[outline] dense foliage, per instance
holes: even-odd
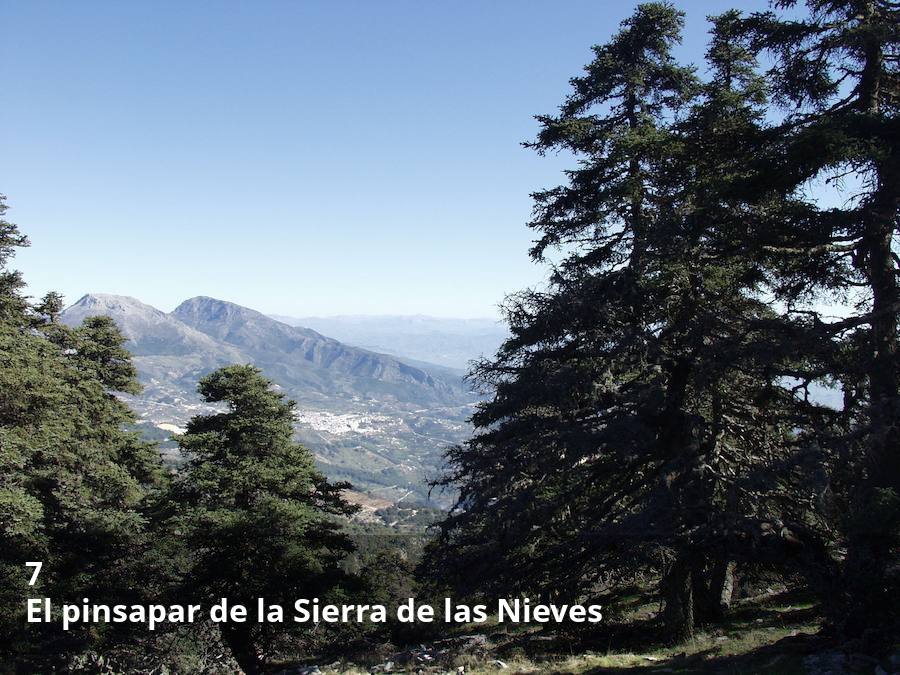
[[[91,318],[77,329],[56,323],[61,301],[52,293],[34,307],[23,297],[21,276],[6,267],[16,248],[28,244],[15,226],[3,219],[0,223],[0,458],[0,574],[3,578],[0,615],[0,660],[11,661],[49,655],[60,658],[98,638],[76,630],[65,635],[41,623],[26,628],[23,598],[48,594],[74,600],[139,599],[144,585],[141,555],[147,544],[145,506],[163,481],[161,464],[154,448],[124,426],[134,421],[130,409],[110,392],[136,392],[136,375],[122,337],[109,318]],[[42,560],[45,566],[34,589],[28,587],[24,560]],[[0,201],[0,217],[7,209]]]
[[[194,417],[178,443],[191,458],[172,490],[177,506],[176,525],[191,554],[183,589],[184,595],[208,606],[222,598],[254,608],[257,597],[290,608],[296,598],[326,598],[342,591],[340,561],[353,547],[335,516],[348,515],[355,510],[339,494],[349,485],[329,483],[315,467],[310,451],[292,440],[293,402],[286,401],[254,367],[236,365],[219,369],[201,380],[198,388],[206,401],[227,404],[227,412]],[[226,622],[220,625],[224,639],[245,673],[257,673],[264,651],[280,633],[289,632],[292,622],[282,629],[279,624]]]
[[[830,605],[839,624],[849,605],[860,614],[885,616],[894,583],[898,518],[897,255],[891,246],[897,223],[896,125],[897,9],[884,2],[810,2],[805,20],[729,12],[713,19],[703,79],[673,59],[683,15],[667,3],[642,4],[609,43],[594,48],[595,56],[556,116],[540,116],[541,132],[529,146],[540,152],[566,151],[578,160],[565,185],[534,194],[535,260],[553,266],[549,288],[512,295],[506,307],[512,338],[472,374],[492,396],[476,413],[474,439],[448,453],[450,471],[440,483],[458,487],[461,495],[425,565],[436,581],[470,594],[542,593],[571,601],[591,597],[642,571],[659,574],[668,631],[674,640],[688,637],[696,620],[713,620],[727,607],[735,562],[765,562],[803,573]],[[837,172],[862,183],[849,208],[826,208],[806,187]],[[830,322],[821,302],[834,299],[854,301],[855,316]],[[823,405],[822,387],[838,385],[844,405]],[[773,66],[764,73],[756,59],[764,52]],[[835,602],[836,587],[848,590],[843,602]]]

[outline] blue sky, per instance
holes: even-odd
[[[15,259],[35,296],[54,288],[73,301],[86,292],[126,293],[168,311],[187,296],[211,295],[277,314],[303,315],[415,313],[462,317],[493,316],[503,295],[540,282],[545,271],[528,260],[530,191],[561,182],[562,158],[541,158],[519,145],[537,131],[533,114],[553,112],[568,92],[568,82],[591,58],[590,45],[604,41],[633,9],[633,3],[586,0],[279,2],[54,2],[7,0],[0,4],[0,57],[4,103],[0,108],[0,188],[11,208],[6,216],[30,236],[33,246]],[[697,61],[705,50],[706,16],[728,8],[763,9],[764,0],[676,2],[687,14],[685,42],[678,55]]]

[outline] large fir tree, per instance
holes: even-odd
[[[22,295],[23,281],[7,265],[16,247],[28,244],[12,223],[0,221],[0,417],[0,573],[3,579],[0,613],[3,659],[13,663],[38,659],[40,663],[64,662],[68,654],[93,644],[108,631],[75,630],[63,635],[56,625],[25,624],[23,598],[50,595],[60,601],[78,601],[86,597],[97,602],[138,598],[143,584],[140,555],[146,544],[144,507],[151,488],[160,484],[162,477],[159,453],[126,427],[135,421],[132,412],[112,392],[136,392],[139,384],[122,336],[108,318],[89,319],[81,327],[69,328],[55,322],[62,299],[51,293],[33,309]],[[36,586],[28,589],[25,560],[41,560],[44,564]],[[0,203],[0,217],[6,206]]]
[[[565,186],[535,194],[536,261],[555,249],[562,255],[546,292],[528,291],[512,298],[508,316],[513,335],[494,359],[480,364],[474,375],[495,393],[475,416],[476,437],[448,454],[451,470],[445,481],[461,488],[458,509],[443,523],[442,544],[433,549],[428,563],[446,582],[474,592],[553,592],[572,599],[642,568],[662,569],[668,631],[675,640],[690,636],[695,618],[710,618],[717,613],[733,558],[785,557],[785,541],[811,537],[809,492],[796,493],[816,464],[792,392],[779,381],[795,354],[778,346],[784,335],[778,313],[760,299],[767,271],[742,245],[757,214],[769,208],[768,196],[747,191],[744,161],[761,136],[765,98],[752,53],[740,40],[735,13],[717,19],[708,58],[712,76],[703,86],[670,56],[681,25],[681,15],[666,4],[642,5],[609,44],[599,47],[558,117],[542,117],[537,151],[568,150],[581,159]],[[480,563],[484,575],[466,573]]]
[[[761,153],[769,186],[804,197],[811,182],[848,185],[841,204],[835,207],[810,197],[806,208],[783,214],[756,236],[779,271],[776,287],[779,297],[805,325],[807,333],[837,345],[821,370],[838,380],[844,390],[843,437],[835,441],[849,459],[851,473],[842,479],[850,494],[850,514],[844,523],[849,548],[843,588],[848,593],[837,617],[846,628],[869,625],[869,617],[879,616],[886,627],[897,620],[896,604],[889,601],[900,589],[896,563],[900,529],[900,362],[898,358],[898,318],[900,310],[896,240],[900,196],[900,8],[885,0],[782,0],[776,7],[795,10],[789,18],[772,13],[757,14],[744,21],[744,31],[774,57],[769,77],[788,116],[773,132],[769,153]],[[851,315],[835,322],[812,300],[831,295],[853,308]]]
[[[186,542],[191,562],[185,578],[184,595],[207,605],[222,598],[254,608],[258,597],[284,606],[290,615],[295,598],[324,598],[339,592],[343,576],[337,564],[352,547],[339,519],[356,510],[340,496],[347,484],[329,483],[314,465],[310,451],[292,440],[293,401],[287,401],[255,367],[235,365],[219,369],[201,380],[198,389],[206,401],[227,405],[226,412],[194,417],[178,444],[192,458],[173,488],[178,512],[174,522]],[[295,632],[289,617],[285,623],[223,623],[220,627],[224,640],[245,673],[257,673],[265,656],[277,646],[278,638]]]

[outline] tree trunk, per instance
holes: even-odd
[[[900,383],[898,379],[898,339],[897,318],[900,301],[896,267],[892,253],[893,235],[900,199],[900,160],[878,163],[878,186],[873,197],[864,241],[868,263],[866,272],[869,279],[873,297],[872,344],[872,357],[869,374],[872,436],[867,464],[869,483],[875,488],[889,489],[900,493],[900,409]]]
[[[663,620],[668,639],[673,643],[681,643],[693,638],[694,633],[693,590],[692,572],[690,566],[684,558],[678,557],[661,583],[665,602],[663,614]]]
[[[883,625],[892,611],[897,621],[896,605],[892,600],[890,573],[893,538],[889,523],[896,518],[896,501],[900,493],[900,395],[898,379],[898,346],[897,317],[900,292],[898,287],[896,259],[892,252],[893,237],[900,200],[900,159],[890,138],[882,133],[873,138],[878,148],[874,164],[877,183],[866,209],[859,267],[866,277],[872,293],[871,356],[868,365],[870,430],[863,482],[855,498],[853,521],[844,573],[844,585],[849,601],[838,620],[849,633],[855,634],[860,626],[868,626],[876,615]],[[884,35],[870,28],[883,25],[885,17],[879,14],[877,3],[868,1],[863,7],[862,19],[867,28],[859,86],[859,108],[873,118],[881,116],[881,86],[884,75]]]
[[[734,593],[736,562],[724,559],[717,562],[713,577],[718,594],[718,605],[723,616],[730,609]]]
[[[871,354],[868,373],[870,425],[868,449],[864,464],[865,474],[854,501],[854,511],[844,575],[849,604],[837,619],[849,635],[856,635],[857,627],[867,625],[867,617],[889,615],[894,607],[884,589],[891,584],[893,533],[889,524],[895,520],[896,499],[900,492],[900,386],[898,382],[898,348],[897,315],[900,298],[892,249],[894,224],[900,200],[900,160],[891,159],[877,164],[878,184],[870,205],[863,242],[865,250],[865,271],[872,291]]]
[[[230,650],[235,660],[246,675],[257,675],[260,671],[260,659],[251,638],[249,627],[245,624],[232,624],[224,623],[219,626],[224,641]]]
[[[887,218],[897,210],[896,195],[889,206],[876,192],[876,217],[865,239],[868,259],[868,273],[873,295],[873,318],[871,323],[872,355],[868,376],[870,399],[870,425],[868,451],[864,461],[865,474],[854,501],[854,514],[845,569],[845,587],[849,595],[850,607],[843,609],[839,620],[851,634],[855,634],[855,626],[867,625],[866,617],[881,615],[892,604],[884,591],[888,579],[894,535],[889,524],[896,518],[892,510],[900,491],[900,397],[897,374],[897,306],[900,301],[891,249],[894,223]],[[900,181],[900,172],[893,172],[893,178]]]
[[[711,570],[709,604],[711,612],[711,619],[715,621],[722,621],[730,608],[734,587],[734,581],[735,563],[725,558],[717,558]]]
[[[717,623],[724,620],[726,612],[730,607],[734,584],[734,575],[735,563],[724,558],[717,558],[712,565],[697,566],[691,571],[694,620],[696,624]]]

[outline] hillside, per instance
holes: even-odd
[[[206,297],[186,299],[173,313],[165,313],[134,298],[102,294],[86,295],[63,312],[62,321],[73,325],[92,315],[111,315],[127,338],[145,391],[130,400],[150,436],[165,440],[194,414],[211,408],[194,393],[198,378],[227,363],[251,363],[258,367],[298,403],[295,427],[297,437],[313,450],[323,470],[331,477],[349,480],[358,488],[391,501],[400,499],[427,500],[427,480],[437,473],[444,448],[463,439],[468,432],[467,418],[475,399],[458,376],[445,368],[411,365],[395,357],[353,347],[309,329],[290,326],[241,305]]]
[[[308,387],[314,390],[336,396],[353,396],[383,401],[391,399],[418,405],[454,403],[462,392],[460,379],[431,374],[420,368],[410,366],[393,357],[346,345],[309,329],[291,326],[239,305],[206,297],[196,297],[185,301],[172,312],[172,317],[220,342],[233,346],[248,356],[253,363],[267,366],[266,370],[284,386]]]

